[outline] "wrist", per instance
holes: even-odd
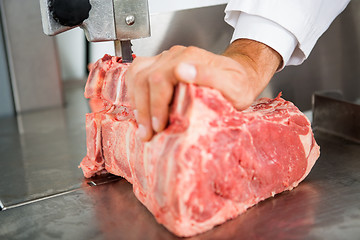
[[[243,63],[244,57],[248,59],[251,65],[257,73],[260,78],[269,81],[277,70],[282,66],[282,58],[279,53],[274,50],[270,47],[262,43],[258,42],[254,40],[246,39],[238,39],[231,43],[231,45],[224,51],[223,55],[231,58],[238,62]]]

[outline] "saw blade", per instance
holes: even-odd
[[[130,40],[126,40],[122,41],[116,40],[115,42],[114,40],[115,48],[115,52],[116,56],[122,56],[122,59],[123,63],[131,63],[133,60],[132,53],[132,45]]]

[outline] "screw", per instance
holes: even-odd
[[[134,24],[135,23],[135,19],[134,15],[129,15],[127,16],[126,16],[125,20],[126,24],[130,26]]]

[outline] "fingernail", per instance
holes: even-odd
[[[133,111],[136,122],[138,122],[138,112],[136,109],[134,110]]]
[[[144,139],[146,136],[146,129],[144,125],[140,124],[138,126],[137,132],[136,130],[136,134],[140,139]]]
[[[182,79],[182,80],[186,81],[190,83],[194,82],[197,72],[196,67],[192,65],[187,63],[180,63],[178,66],[178,73]]]
[[[159,131],[160,125],[159,121],[156,117],[152,117],[152,125],[153,129],[157,132]]]

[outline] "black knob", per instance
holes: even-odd
[[[74,26],[81,24],[83,21],[89,17],[89,12],[91,8],[91,6],[89,2],[89,0],[50,0],[49,3],[49,8],[52,15],[55,20],[62,25],[71,27]]]

